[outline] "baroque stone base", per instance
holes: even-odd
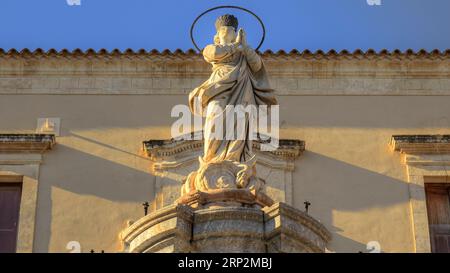
[[[246,189],[214,189],[206,192],[200,191],[195,191],[180,197],[177,201],[178,204],[183,204],[188,205],[194,208],[205,208],[213,206],[220,204],[220,206],[236,207],[245,206],[257,207],[261,208],[273,205],[274,201],[263,192],[258,192]]]
[[[228,252],[241,253],[245,252],[250,253],[307,252],[324,252],[326,245],[331,239],[331,235],[321,223],[305,213],[283,203],[276,203],[271,206],[260,209],[252,207],[221,207],[196,210],[187,205],[173,205],[157,211],[142,218],[120,233],[125,252],[145,253],[152,252],[212,252],[219,253]]]

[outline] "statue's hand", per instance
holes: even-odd
[[[245,31],[241,28],[240,31],[241,35],[241,39],[240,41],[243,48],[247,48],[248,46],[247,39]]]
[[[238,51],[242,51],[242,43],[243,33],[242,29],[239,29],[238,33],[234,42],[232,43],[236,50]]]
[[[242,34],[243,30],[241,29],[239,29],[236,39],[234,44],[238,46],[241,45],[242,41]]]

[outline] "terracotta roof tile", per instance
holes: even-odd
[[[365,51],[358,49],[352,52],[345,50],[337,51],[332,49],[327,52],[320,50],[313,52],[307,49],[302,51],[295,49],[288,52],[284,50],[279,50],[275,52],[270,49],[260,53],[265,57],[272,58],[289,58],[296,57],[308,59],[309,58],[323,59],[344,58],[356,58],[360,59],[369,58],[400,58],[405,57],[413,58],[450,59],[450,49],[442,51],[435,49],[431,51],[427,51],[423,49],[416,51],[408,49],[403,52],[397,49],[391,51],[384,49],[377,52],[373,49],[369,49]],[[81,57],[85,56],[98,57],[105,57],[122,56],[126,57],[139,56],[143,57],[152,56],[177,57],[181,58],[192,57],[200,57],[199,53],[192,49],[184,51],[180,49],[173,51],[166,49],[161,51],[154,49],[148,51],[144,49],[135,50],[131,49],[127,49],[123,51],[116,49],[109,51],[105,49],[95,50],[91,48],[84,51],[78,48],[71,51],[64,49],[59,51],[55,49],[49,49],[48,51],[38,48],[33,51],[26,48],[19,51],[15,49],[5,50],[0,47],[0,58],[15,57]]]

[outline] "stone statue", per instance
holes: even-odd
[[[231,117],[227,115],[226,106],[269,106],[278,104],[270,87],[262,59],[247,45],[245,32],[241,29],[236,33],[238,22],[233,15],[223,15],[218,18],[216,24],[217,34],[212,45],[208,45],[203,52],[205,60],[213,65],[213,71],[209,79],[191,92],[189,98],[191,111],[200,115],[206,114],[204,129],[204,155],[199,158],[200,164],[198,170],[190,173],[184,181],[181,196],[173,206],[166,206],[138,220],[123,231],[120,236],[124,244],[124,252],[143,252],[238,253],[250,253],[323,252],[332,235],[323,225],[305,213],[283,203],[276,203],[264,193],[264,181],[256,176],[255,159],[252,149],[251,115],[241,115],[236,125],[230,122]],[[225,137],[230,133],[236,133],[233,138]],[[159,139],[155,146],[159,148],[161,144]],[[174,149],[172,140],[168,148]],[[183,152],[186,147],[177,147]],[[223,125],[223,130],[216,130]],[[262,128],[257,128],[261,134]]]
[[[252,151],[252,124],[251,116],[247,113],[236,118],[230,119],[225,110],[229,106],[239,106],[243,107],[265,105],[269,106],[278,104],[273,91],[269,84],[268,77],[262,58],[247,44],[246,34],[243,29],[238,30],[238,20],[234,15],[226,14],[217,18],[215,25],[217,33],[214,37],[214,43],[205,47],[203,51],[204,59],[212,65],[212,73],[209,79],[193,90],[189,95],[189,107],[194,114],[206,116],[204,128],[204,155],[199,159],[200,165],[198,170],[189,174],[182,188],[182,197],[195,192],[219,192],[222,199],[228,199],[223,197],[224,192],[231,190],[232,199],[236,197],[236,189],[243,189],[256,194],[261,191],[265,182],[256,177],[255,165],[256,159]],[[229,124],[230,120],[235,120],[235,123]]]

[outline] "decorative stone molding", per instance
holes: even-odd
[[[396,151],[406,154],[446,154],[450,153],[450,135],[392,135],[390,146]]]
[[[194,223],[192,235],[192,252],[209,253],[221,253],[225,252],[238,253],[266,253],[264,226],[264,217],[263,210],[243,207],[238,207],[220,208],[215,208],[196,210],[194,214]]]
[[[193,151],[200,151],[203,147],[203,140],[179,140],[172,139],[168,140],[151,140],[143,142],[143,148],[146,154],[150,159],[155,160],[163,158],[172,158],[176,155],[180,155],[185,152],[190,153]],[[305,142],[301,140],[285,139],[279,139],[279,147],[275,151],[265,152],[265,153],[277,158],[290,160],[298,158],[305,150]],[[253,141],[252,148],[261,153],[260,146],[262,141]]]
[[[264,193],[260,192],[256,193],[256,192],[245,189],[217,189],[215,190],[209,190],[208,192],[200,191],[196,191],[180,197],[177,201],[178,204],[185,204],[195,208],[203,207],[209,203],[231,202],[231,204],[236,205],[243,204],[249,206],[257,206],[261,207],[270,206],[273,204],[273,200]]]
[[[125,252],[231,252],[239,253],[246,252],[256,253],[279,252],[324,252],[326,244],[331,240],[331,234],[321,223],[304,213],[285,204],[279,203],[263,209],[244,207],[220,207],[195,210],[189,206],[181,205],[172,205],[143,217],[122,232],[120,237],[124,243]]]
[[[54,135],[31,134],[0,134],[0,182],[4,183],[13,182],[22,182],[22,192],[19,216],[19,222],[17,244],[16,252],[33,252],[33,246],[38,189],[39,169],[43,159],[42,153],[51,149],[55,144],[55,139]]]
[[[49,150],[54,146],[55,142],[55,136],[51,134],[0,134],[0,153],[42,153]]]
[[[124,252],[173,252],[190,252],[189,242],[192,234],[193,211],[189,206],[181,205],[172,205],[159,210],[140,219],[120,233],[120,237],[123,243]]]
[[[77,50],[71,51],[65,50],[57,51],[53,49],[46,52],[40,49],[33,51],[26,49],[19,52],[15,50],[5,51],[0,48],[0,94],[78,94],[93,95],[104,94],[108,95],[171,94],[185,95],[210,76],[210,68],[201,55],[192,50],[184,52],[180,50],[149,51],[143,50],[135,51]],[[365,52],[358,50],[351,52],[345,51],[337,52],[333,50],[326,52],[321,51],[311,52],[307,50],[301,52],[294,50],[287,52],[281,50],[277,52],[267,51],[261,54],[271,78],[271,84],[278,96],[289,95],[377,95],[450,95],[450,51],[441,52],[437,50],[429,52],[423,50],[416,52],[409,50],[403,52],[396,50],[391,52],[384,50],[377,52],[369,50]]]
[[[154,210],[173,204],[179,199],[182,185],[190,172],[198,169],[199,162],[198,161],[203,151],[203,140],[184,140],[181,138],[178,140],[173,139],[167,140],[151,140],[143,142],[143,152],[152,160],[151,169],[151,173],[157,176],[156,183],[155,195],[153,199],[152,210]],[[265,181],[267,196],[277,202],[285,202],[292,205],[292,173],[294,170],[294,162],[302,154],[305,149],[305,142],[300,140],[280,139],[278,149],[268,152],[260,150],[261,141],[253,141],[253,148],[257,158],[256,167],[256,172],[258,177]],[[201,204],[203,199],[196,195],[186,199],[192,202]],[[258,200],[269,206],[271,202],[267,203],[265,198],[259,195],[262,199]],[[196,132],[192,134],[197,134],[200,132]]]
[[[307,214],[283,203],[277,203],[272,206],[263,208],[265,215],[265,232],[268,248],[268,252],[283,252],[288,253],[295,252],[300,248],[304,250],[304,252],[324,252],[326,245],[332,238],[331,233],[319,222]]]
[[[450,183],[450,135],[395,135],[391,137],[390,145],[393,150],[403,154],[403,160],[407,167],[408,181],[409,185],[410,201],[416,252],[431,252],[431,248],[425,192],[425,183],[431,182]]]

